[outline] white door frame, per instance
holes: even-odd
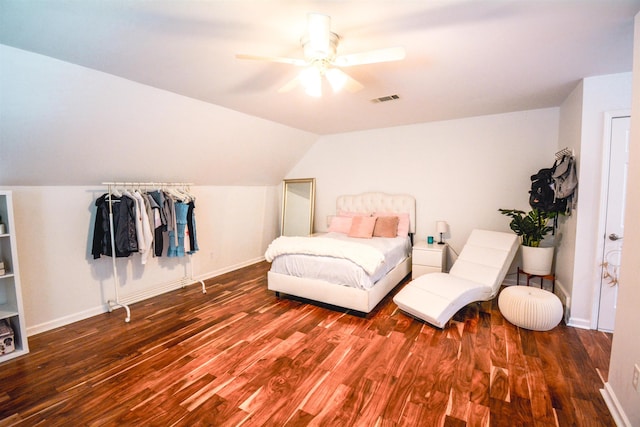
[[[611,143],[610,145],[612,127],[611,123],[614,118],[627,117],[631,117],[631,110],[615,110],[604,113],[604,126],[601,171],[600,205],[597,232],[596,265],[594,267],[594,273],[592,301],[591,329],[597,329],[598,323],[600,303],[600,288],[601,284],[602,266],[598,263],[602,258],[602,254],[604,250],[604,237],[606,230],[607,197],[609,181],[609,166],[611,151]]]

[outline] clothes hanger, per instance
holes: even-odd
[[[122,191],[122,194],[129,197],[132,197],[131,193],[129,191],[126,186],[125,186]]]
[[[187,185],[183,187],[183,191],[188,195],[191,200],[195,199],[195,198],[191,192],[190,190],[190,186]]]
[[[183,197],[183,201],[186,203],[190,202],[192,198],[191,194],[186,190],[184,185],[181,187],[177,187],[176,189]]]
[[[184,196],[176,191],[176,189],[170,185],[168,185],[164,190],[164,192],[177,199],[182,200]]]

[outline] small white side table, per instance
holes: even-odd
[[[424,241],[419,241],[414,244],[412,254],[412,280],[427,273],[442,272],[446,267],[446,262],[447,244],[438,245],[437,243],[429,244]]]

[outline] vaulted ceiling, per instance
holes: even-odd
[[[320,135],[560,105],[582,77],[632,71],[633,16],[640,10],[639,0],[406,1],[268,1],[224,0],[179,1],[95,0],[1,0],[0,5],[0,43],[50,57]],[[236,59],[236,53],[302,58],[300,43],[307,12],[322,12],[332,17],[332,30],[341,36],[339,52],[345,54],[397,46],[406,48],[406,58],[402,61],[349,67],[346,71],[365,86],[360,92],[327,93],[321,98],[311,98],[300,89],[280,94],[277,90],[300,71],[291,65]],[[371,99],[398,94],[398,100],[375,104]]]

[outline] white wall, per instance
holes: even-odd
[[[563,105],[562,130],[560,144],[574,148],[578,163],[579,186],[577,199],[578,206],[574,216],[565,220],[562,227],[563,237],[559,267],[561,284],[569,290],[572,298],[569,324],[589,329],[595,326],[594,302],[598,297],[601,269],[598,254],[598,248],[602,249],[600,237],[604,231],[600,228],[603,221],[601,213],[602,197],[602,182],[605,118],[606,113],[630,108],[632,92],[632,72],[610,75],[586,78]],[[572,272],[567,271],[568,266],[572,267]],[[580,117],[576,116],[576,111],[580,111]],[[582,104],[577,103],[581,98]]]
[[[628,426],[640,426],[640,390],[634,390],[631,383],[634,365],[640,366],[640,311],[638,306],[640,301],[640,264],[637,257],[640,252],[640,228],[637,224],[640,213],[640,193],[636,184],[640,181],[640,14],[635,17],[633,92],[633,99],[630,140],[630,150],[628,182],[632,184],[627,195],[625,217],[625,237],[620,272],[618,303],[615,323],[616,329],[613,339],[609,371],[608,382],[605,386],[605,396],[610,394],[614,396],[611,406],[625,417]]]
[[[577,211],[573,210],[571,216],[563,216],[558,219],[559,224],[556,241],[555,267],[556,279],[556,286],[561,289],[564,294],[570,297],[572,293],[575,253],[576,231],[576,221]],[[564,102],[560,109],[559,149],[568,148],[572,150],[578,162],[580,158],[582,131],[583,80],[581,81]],[[579,164],[578,171],[583,170]],[[567,301],[570,308],[571,300]]]
[[[111,257],[103,257],[95,261],[91,255],[91,242],[95,213],[94,201],[106,190],[100,186],[85,187],[69,186],[65,187],[2,187],[14,191],[15,222],[27,328],[30,335],[104,312],[108,309],[104,302],[115,294]],[[200,250],[192,257],[194,278],[208,278],[262,260],[267,245],[276,236],[278,229],[278,186],[239,187],[193,187],[192,192],[196,197],[196,234]],[[190,274],[186,258],[152,258],[143,267],[138,254],[131,257],[117,259],[121,296],[158,286]]]
[[[450,233],[446,237],[455,250],[459,251],[473,227],[509,231],[508,218],[498,212],[498,208],[513,208],[528,209],[528,191],[530,187],[530,176],[541,168],[551,166],[557,146],[559,109],[555,108],[536,110],[342,134],[321,137],[296,166],[288,173],[287,178],[316,177],[316,230],[326,230],[326,217],[335,212],[336,195],[373,191],[393,193],[407,193],[415,196],[417,201],[417,239],[426,239],[427,235],[435,235],[436,220],[447,220],[450,226]],[[449,252],[450,261],[456,256]]]
[[[14,190],[18,243],[28,332],[32,334],[102,312],[106,309],[104,303],[113,293],[111,259],[90,260],[89,238],[92,232],[92,203],[105,189],[99,185],[102,181],[193,182],[197,200],[198,235],[201,251],[193,257],[195,277],[209,277],[259,260],[278,229],[279,185],[285,173],[316,140],[315,135],[83,67],[0,44],[0,118],[0,187]],[[183,260],[157,259],[149,262],[144,268],[134,260],[118,260],[123,294],[181,278],[185,272]]]

